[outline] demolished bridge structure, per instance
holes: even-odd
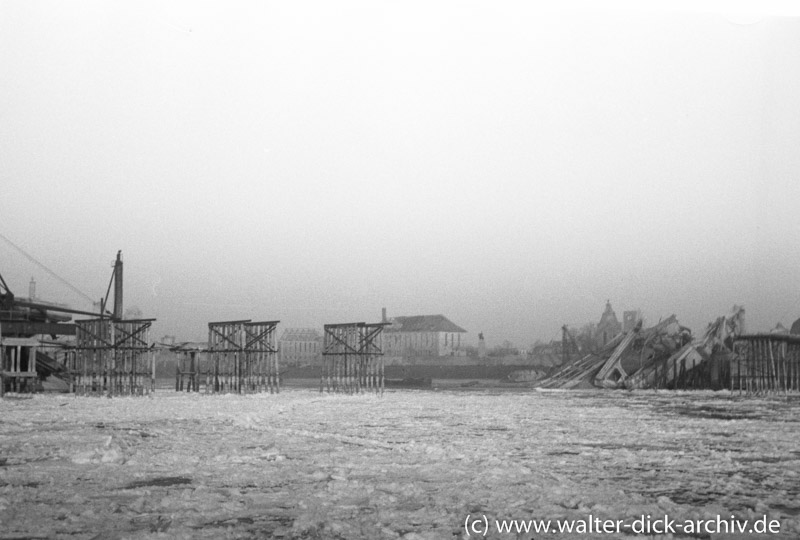
[[[689,329],[680,325],[674,315],[647,329],[643,329],[641,323],[628,332],[620,333],[597,354],[590,354],[563,366],[550,376],[540,382],[539,388],[664,388],[677,389],[710,388],[718,389],[732,387],[732,367],[734,356],[734,339],[744,331],[744,309],[735,305],[730,315],[720,317],[709,325],[701,339],[693,340]]]
[[[706,388],[715,389],[732,388],[733,378],[732,366],[736,356],[734,345],[736,337],[744,332],[744,323],[745,311],[743,307],[734,306],[729,315],[719,317],[708,325],[702,337],[685,345],[669,357],[637,373],[626,381],[625,388]]]
[[[0,397],[6,391],[42,391],[45,383],[82,394],[139,395],[151,393],[155,389],[154,356],[149,337],[150,328],[155,319],[123,319],[123,270],[122,253],[118,251],[106,295],[99,303],[67,282],[8,239],[0,235],[5,242],[95,306],[93,311],[77,310],[62,304],[40,300],[35,293],[35,279],[31,279],[28,298],[14,295],[0,274]],[[113,312],[106,310],[113,284]],[[72,315],[83,315],[91,318],[72,322]],[[48,382],[51,376],[58,380]]]

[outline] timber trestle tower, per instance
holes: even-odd
[[[390,323],[360,323],[329,324],[324,326],[323,356],[319,391],[340,392],[351,394],[367,391],[383,394],[384,388],[384,362],[382,346],[382,331]]]
[[[279,321],[253,322],[249,320],[214,322],[208,323],[208,348],[209,364],[206,369],[206,392],[223,392],[246,393],[265,392],[276,393],[280,392],[280,379],[276,331]]]

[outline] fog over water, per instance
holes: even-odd
[[[154,334],[204,340],[207,322],[232,319],[281,320],[281,326],[321,326],[326,323],[379,320],[383,306],[390,316],[441,313],[469,331],[469,343],[482,331],[492,346],[508,339],[519,346],[559,337],[561,325],[597,322],[608,299],[621,321],[623,309],[641,309],[650,324],[672,314],[696,332],[737,303],[747,308],[748,331],[764,331],[800,318],[800,19],[796,13],[768,16],[696,11],[540,8],[520,2],[288,3],[33,2],[7,1],[0,10],[0,233],[92,299],[104,296],[117,250],[123,250],[126,306],[158,319]],[[89,302],[0,239],[0,271],[15,294],[26,297],[31,276],[37,281],[37,296],[87,310]]]

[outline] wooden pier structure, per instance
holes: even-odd
[[[205,370],[206,380],[205,389],[206,393],[219,392],[250,393],[262,392],[280,393],[280,378],[277,343],[277,326],[280,321],[253,322],[249,320],[208,323],[209,333],[207,350],[210,364]]]
[[[759,395],[800,393],[800,335],[784,334],[751,334],[737,336],[735,343],[736,357],[735,364],[731,366],[731,390],[737,389],[741,393]]]
[[[76,345],[68,366],[76,393],[87,395],[95,394],[118,395],[143,395],[155,391],[155,360],[149,337],[149,331],[155,319],[120,320],[102,318],[76,321]]]
[[[39,344],[39,339],[14,337],[5,337],[0,334],[0,398],[4,395],[7,389],[11,392],[23,392],[32,391],[38,380],[38,375],[36,367],[37,352]]]
[[[187,392],[199,392],[199,389],[202,376],[200,355],[207,352],[206,347],[192,346],[185,344],[169,347],[169,351],[173,353],[177,356],[176,371],[175,392],[180,392],[184,390],[184,385]]]
[[[385,385],[384,378],[384,362],[382,346],[382,331],[390,323],[359,323],[330,324],[324,326],[323,357],[320,382],[320,391],[352,393],[373,392],[383,395]]]

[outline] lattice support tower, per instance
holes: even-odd
[[[70,362],[75,391],[82,394],[139,395],[147,394],[155,390],[155,356],[150,344],[149,331],[155,319],[116,320],[102,318],[76,321],[76,345],[74,351],[74,357]]]
[[[206,391],[244,393],[268,391],[273,394],[279,392],[280,380],[276,329],[279,321],[253,322],[249,320],[231,321],[209,323],[208,351],[210,359],[210,365],[207,371]]]
[[[207,370],[206,392],[240,392],[240,384],[241,363],[244,355],[244,337],[243,325],[251,320],[241,320],[237,321],[215,322],[208,323],[209,332],[208,343],[208,350],[211,364]]]
[[[382,395],[385,387],[384,378],[385,368],[382,347],[382,330],[388,323],[359,323],[330,324],[324,326],[323,357],[320,382],[320,391],[341,392],[351,394],[373,391]]]
[[[277,326],[280,321],[267,321],[265,322],[248,322],[243,325],[245,342],[244,351],[245,355],[244,386],[246,392],[257,392],[268,391],[274,393],[280,393],[280,383],[279,362],[277,342]]]

